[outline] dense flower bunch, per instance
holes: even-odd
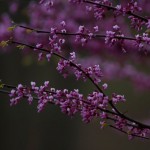
[[[127,116],[115,107],[118,103],[127,101],[123,95],[114,93],[110,96],[104,93],[108,86],[107,83],[102,83],[103,79],[111,80],[117,78],[129,78],[132,83],[143,89],[148,89],[150,86],[150,78],[147,74],[137,70],[134,65],[128,63],[128,60],[139,62],[144,59],[144,63],[149,64],[150,49],[149,51],[150,41],[149,33],[150,31],[150,19],[139,15],[142,11],[142,7],[139,6],[137,2],[132,0],[128,2],[115,5],[110,0],[76,0],[62,1],[42,0],[38,3],[30,2],[27,12],[30,14],[28,24],[25,23],[19,24],[12,22],[8,15],[2,16],[2,23],[0,26],[0,45],[7,53],[10,49],[10,46],[15,45],[18,49],[26,51],[30,53],[29,49],[33,50],[38,56],[38,62],[46,58],[48,62],[54,56],[59,58],[58,64],[56,70],[63,75],[65,79],[69,74],[73,74],[77,80],[83,80],[85,83],[88,79],[95,87],[95,90],[86,96],[82,94],[80,94],[78,88],[71,91],[67,89],[59,90],[54,88],[49,85],[49,81],[45,81],[44,85],[38,86],[36,82],[31,82],[31,86],[24,86],[21,84],[14,86],[3,83],[0,84],[1,89],[0,92],[9,94],[10,98],[10,105],[16,105],[22,98],[26,98],[30,105],[34,99],[38,101],[38,112],[42,111],[48,103],[56,105],[60,107],[62,112],[70,116],[74,116],[77,112],[80,114],[84,122],[89,123],[94,118],[100,119],[100,124],[102,128],[108,126],[120,131],[128,135],[129,139],[136,137],[147,138],[150,131],[150,126],[141,123]],[[81,50],[90,55],[90,57],[78,58],[77,53]],[[18,6],[14,3],[10,6],[10,11],[16,12]],[[114,57],[118,62],[112,61],[103,58]],[[135,31],[134,34],[129,31],[130,26]],[[76,10],[73,14],[69,12],[76,8]],[[125,18],[130,20],[129,24],[126,23]],[[95,55],[99,54],[100,56],[96,58]],[[97,63],[93,64],[93,59]],[[120,60],[116,59],[119,55]]]
[[[2,86],[7,89],[13,89],[9,91],[11,92],[2,91],[1,89],[1,92],[9,93],[10,99],[10,105],[12,106],[18,104],[18,103],[22,98],[26,98],[30,105],[31,104],[33,100],[38,100],[38,104],[37,106],[38,112],[42,111],[47,104],[52,104],[56,105],[60,107],[62,112],[70,116],[74,116],[76,113],[80,113],[82,119],[85,123],[89,123],[93,118],[97,118],[100,119],[100,123],[101,127],[102,128],[106,126],[109,126],[127,134],[131,140],[133,137],[137,137],[146,138],[146,134],[149,133],[149,129],[144,128],[145,125],[135,121],[127,117],[122,114],[115,108],[114,104],[116,105],[117,103],[126,101],[123,95],[120,95],[113,93],[111,99],[102,92],[95,91],[90,94],[86,97],[85,98],[83,94],[80,94],[78,89],[74,89],[73,91],[70,91],[66,89],[60,90],[53,88],[49,85],[49,81],[45,81],[44,84],[45,85],[37,86],[35,82],[31,82],[31,86],[30,87],[26,87],[21,84],[20,84],[16,87],[9,85],[3,84]],[[114,107],[113,111],[109,110],[109,104],[113,107]],[[107,84],[103,84],[103,89],[107,89]]]

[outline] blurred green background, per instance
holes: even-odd
[[[80,116],[76,116],[71,118],[61,113],[60,109],[57,106],[47,105],[43,112],[37,114],[36,107],[37,103],[35,101],[30,107],[26,101],[27,100],[22,100],[17,106],[13,107],[9,107],[9,96],[0,93],[0,150],[49,150],[53,149],[58,150],[80,150],[89,149],[98,150],[102,149],[107,150],[121,150],[133,149],[140,150],[145,150],[149,149],[150,145],[150,140],[135,139],[131,141],[128,140],[127,136],[114,130],[107,127],[101,130],[99,124],[99,120],[94,120],[89,124],[84,124],[81,120]],[[54,58],[52,59],[50,63],[44,62],[38,63],[36,57],[32,55],[28,55],[24,58],[21,52],[13,48],[12,53],[0,53],[0,78],[3,82],[8,83],[15,85],[22,83],[26,85],[30,85],[30,81],[36,81],[40,86],[45,80],[49,80],[52,86],[58,88],[68,88],[70,89],[79,88],[81,92],[86,94],[93,90],[93,86],[89,83],[80,82],[76,82],[74,78],[70,77],[64,80],[59,73],[55,71],[56,66],[56,62]],[[135,91],[128,81],[110,81],[109,84],[109,88],[108,93],[115,92],[125,94],[127,101],[125,104],[120,105],[120,109],[124,111],[127,110],[129,115],[134,118],[141,121],[150,123],[150,106],[149,91],[143,92]],[[1,12],[6,12],[10,1],[0,0],[0,4]],[[26,0],[22,1],[22,9],[29,2]],[[18,17],[18,21],[22,19],[23,13],[21,10],[20,13],[21,18]]]

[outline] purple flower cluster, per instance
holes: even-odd
[[[73,116],[77,113],[80,113],[82,119],[85,123],[89,123],[90,122],[95,118],[99,118],[101,127],[102,128],[106,126],[109,126],[117,129],[128,134],[129,138],[130,139],[134,137],[135,136],[146,137],[147,133],[149,133],[149,129],[139,128],[137,123],[131,121],[126,118],[122,117],[114,111],[110,111],[108,105],[109,107],[109,97],[100,92],[95,91],[86,97],[85,98],[83,94],[80,94],[78,89],[74,89],[72,92],[67,89],[60,90],[53,88],[49,85],[49,81],[45,81],[43,85],[39,86],[37,86],[35,82],[31,82],[31,86],[29,87],[24,86],[20,84],[14,89],[11,90],[9,96],[11,97],[10,101],[10,105],[16,105],[22,98],[26,98],[30,105],[31,104],[33,100],[33,99],[38,101],[37,110],[39,112],[41,112],[47,104],[53,104],[59,106],[62,112],[72,117]],[[124,102],[125,100],[124,96],[115,94],[112,94],[112,103],[116,104],[119,102]],[[111,120],[111,123],[107,123],[110,122]]]
[[[12,89],[9,95],[11,97],[10,102],[11,107],[12,105],[16,105],[19,101],[21,99],[24,97],[27,97],[28,99],[29,104],[31,104],[33,100],[33,98],[29,89],[25,88],[24,88],[22,84],[19,84],[16,89],[17,90],[13,89]]]
[[[73,73],[75,76],[77,80],[82,79],[85,81],[89,78],[96,84],[100,83],[101,81],[101,79],[103,75],[101,70],[99,66],[100,65],[96,65],[88,67],[83,68],[82,65],[75,62],[76,56],[75,52],[71,52],[73,53],[70,53],[70,59],[66,60],[67,59],[60,59],[60,61],[58,63],[57,70],[61,73],[62,73],[64,77],[67,77],[69,73]]]

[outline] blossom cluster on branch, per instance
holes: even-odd
[[[10,106],[16,105],[24,97],[31,105],[33,100],[37,100],[38,102],[37,108],[40,113],[48,103],[56,105],[60,107],[62,112],[70,116],[74,116],[76,113],[80,113],[82,120],[86,123],[90,123],[94,117],[100,119],[100,124],[102,128],[108,126],[128,135],[130,140],[134,137],[138,137],[147,139],[150,131],[150,126],[135,120],[120,111],[117,107],[117,103],[126,101],[124,95],[113,93],[109,96],[104,92],[109,85],[102,80],[112,80],[116,78],[129,78],[134,85],[147,90],[150,86],[150,78],[148,74],[139,71],[132,63],[128,63],[129,60],[139,63],[143,63],[149,65],[150,48],[150,39],[149,35],[150,31],[150,19],[141,15],[142,9],[137,2],[132,0],[130,2],[114,5],[110,0],[72,0],[64,1],[58,0],[54,1],[50,0],[42,0],[38,3],[30,2],[27,11],[29,14],[29,23],[20,23],[12,22],[9,16],[6,15],[2,16],[0,28],[0,45],[5,53],[9,52],[11,47],[16,47],[21,50],[31,53],[31,50],[38,54],[38,61],[45,59],[50,62],[51,57],[55,57],[59,58],[58,64],[56,69],[65,79],[69,75],[74,75],[77,80],[90,81],[96,89],[86,96],[80,93],[78,88],[71,91],[67,89],[58,90],[52,87],[49,83],[49,81],[45,81],[43,85],[39,86],[34,82],[32,81],[30,86],[25,86],[20,83],[16,86],[10,85],[2,82],[0,85],[0,93],[7,93],[10,97]],[[77,55],[80,51],[84,52],[87,56],[83,58],[78,58]],[[115,61],[109,59],[109,57],[114,57]],[[130,19],[130,23],[127,23],[126,19]],[[94,59],[97,64],[92,64]],[[73,11],[74,9],[74,13],[69,13]]]

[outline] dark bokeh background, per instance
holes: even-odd
[[[58,150],[75,150],[92,149],[97,150],[101,149],[110,150],[115,150],[119,149],[123,150],[132,149],[141,150],[145,150],[149,149],[150,145],[150,140],[135,139],[131,141],[128,140],[127,136],[117,132],[109,128],[105,128],[104,130],[101,130],[99,124],[99,120],[94,120],[89,124],[84,124],[81,120],[80,116],[75,116],[73,119],[61,113],[59,108],[55,106],[48,105],[43,112],[37,114],[36,107],[36,101],[30,107],[26,101],[27,100],[22,100],[17,106],[13,107],[9,107],[9,97],[0,93],[0,150],[49,150],[53,149]],[[30,81],[36,81],[39,85],[45,81],[45,80],[49,80],[52,86],[58,88],[67,88],[71,89],[75,88],[79,88],[82,93],[87,93],[93,89],[92,85],[90,83],[76,82],[74,78],[70,77],[64,80],[55,70],[56,62],[54,57],[50,63],[45,62],[39,63],[36,61],[36,57],[33,55],[27,55],[24,58],[23,55],[20,51],[14,49],[9,53],[0,53],[0,78],[4,82],[16,85],[19,83],[22,83],[27,85],[30,84]],[[137,120],[149,122],[148,119],[150,120],[150,106],[149,91],[143,92],[135,91],[128,81],[113,81],[109,83],[109,88],[108,93],[111,93],[113,91],[126,95],[127,100],[126,104],[120,105],[120,108],[124,111],[128,110],[128,114]],[[0,6],[1,12],[7,11],[7,7],[10,1],[0,0]],[[22,9],[27,4],[27,0],[22,1]],[[20,14],[21,18],[18,17],[19,22],[21,20],[24,12],[20,10]]]

